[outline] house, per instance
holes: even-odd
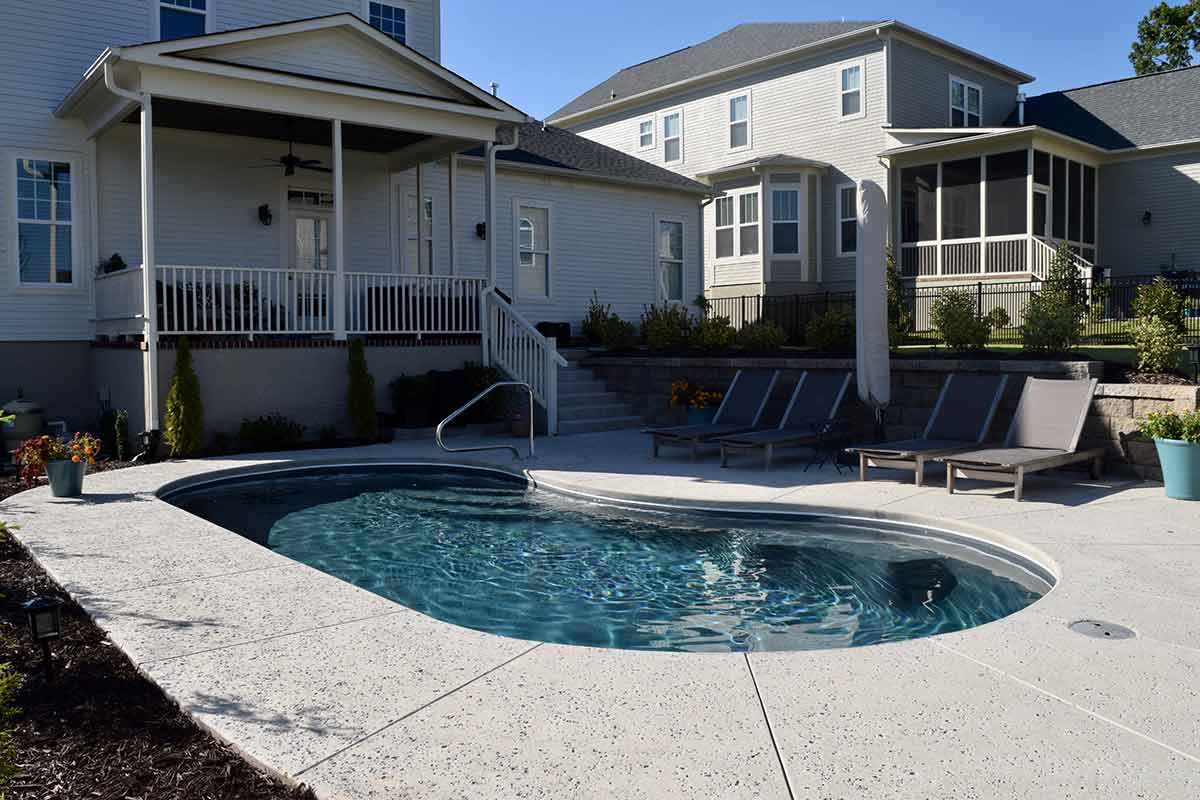
[[[702,290],[699,208],[710,189],[688,177],[539,122],[441,65],[439,0],[309,0],[299,8],[242,0],[133,0],[81,9],[64,1],[33,4],[2,0],[6,112],[0,119],[0,402],[23,391],[75,428],[96,420],[99,402],[129,410],[131,431],[158,429],[179,336],[188,335],[202,385],[209,433],[234,431],[242,418],[279,410],[315,431],[345,420],[345,341],[363,336],[382,408],[388,408],[387,383],[397,376],[485,361],[532,385],[554,429],[556,375],[562,360],[535,327],[539,322],[579,323],[594,290],[627,319],[658,300],[689,300]]]
[[[1019,88],[1034,79],[1026,73],[894,20],[743,24],[698,44],[621,70],[551,114],[551,123],[710,185],[719,195],[704,211],[704,275],[709,297],[803,293],[853,287],[856,243],[856,184],[869,179],[884,188],[891,210],[890,240],[903,274],[919,287],[981,281],[1023,281],[1043,278],[1056,245],[1067,241],[1080,273],[1090,275],[1096,265],[1125,276],[1200,265],[1200,218],[1196,209],[1200,162],[1200,70],[1195,68],[1025,98]]]

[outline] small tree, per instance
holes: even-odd
[[[378,434],[378,420],[376,412],[375,391],[375,380],[368,370],[362,340],[355,340],[350,343],[348,350],[348,385],[347,398],[348,410],[354,434],[357,438],[374,439]]]
[[[1028,352],[1047,353],[1063,353],[1071,351],[1077,346],[1082,335],[1082,326],[1087,312],[1084,285],[1079,276],[1074,257],[1068,246],[1063,242],[1056,251],[1049,266],[1047,277],[1040,290],[1031,296],[1025,312],[1021,333],[1023,346]]]
[[[193,368],[188,339],[183,336],[178,343],[176,353],[176,370],[171,382],[166,402],[166,415],[164,421],[163,439],[169,445],[171,457],[185,457],[198,451],[203,445],[203,408],[199,380]]]
[[[932,304],[930,315],[932,326],[949,349],[958,352],[982,349],[986,344],[990,334],[991,326],[987,318],[978,316],[976,299],[967,290],[950,290],[939,294]]]
[[[887,262],[886,279],[889,343],[892,348],[899,346],[913,330],[915,326],[913,314],[909,311],[904,301],[902,277],[890,246],[887,251]]]
[[[1152,8],[1138,23],[1137,38],[1130,48],[1129,59],[1137,75],[1143,75],[1190,66],[1193,62],[1194,55],[1200,48],[1200,0],[1189,0],[1178,5],[1161,2]]]
[[[1186,331],[1186,301],[1182,294],[1168,281],[1163,276],[1158,276],[1150,283],[1138,287],[1132,307],[1135,316],[1142,319],[1157,318],[1181,334]]]

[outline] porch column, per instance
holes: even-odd
[[[1033,240],[1034,232],[1033,227],[1034,213],[1033,209],[1034,201],[1034,150],[1032,146],[1027,150],[1026,220],[1025,261],[1025,271],[1033,271]]]
[[[980,274],[986,274],[987,270],[987,165],[986,156],[980,156]]]
[[[939,278],[943,273],[942,219],[942,195],[943,173],[943,164],[940,160],[937,165],[937,183],[935,199],[936,214],[935,235],[935,251],[936,273]]]
[[[157,334],[157,291],[155,241],[155,218],[152,98],[148,94],[141,97],[140,126],[140,167],[141,233],[143,276],[143,303],[144,325],[143,360],[144,378],[144,424],[147,431],[159,429],[159,387]]]
[[[332,123],[332,129],[334,212],[334,249],[335,269],[333,298],[334,306],[333,310],[334,336],[335,340],[346,340],[346,307],[347,303],[345,278],[344,213],[344,184],[342,127],[341,120],[334,119]]]
[[[448,246],[448,266],[450,275],[457,275],[456,248],[455,244],[456,236],[456,196],[457,174],[457,154],[451,154],[449,158],[448,177],[448,225],[449,229]]]

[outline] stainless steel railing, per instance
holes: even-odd
[[[515,460],[520,460],[521,457],[517,448],[511,445],[493,445],[457,448],[448,447],[443,440],[443,431],[446,426],[477,402],[497,388],[512,386],[522,387],[527,393],[529,398],[529,457],[534,456],[534,393],[529,383],[518,381],[503,381],[494,383],[442,420],[438,425],[435,432],[435,440],[441,450],[451,453],[476,452],[494,450],[507,450],[511,451]]]

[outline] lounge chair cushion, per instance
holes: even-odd
[[[981,429],[985,422],[990,422],[992,409],[997,399],[996,395],[1004,381],[1004,376],[956,373],[948,381],[940,401],[937,415],[926,434],[928,439],[971,442],[980,442],[987,433]]]
[[[752,446],[816,440],[819,436],[815,428],[804,430],[792,428],[793,429],[783,429],[761,430],[723,437],[722,444]]]
[[[985,467],[1013,468],[1048,458],[1067,454],[1072,451],[1063,449],[1022,447],[1006,447],[975,450],[951,455],[942,460],[950,463],[969,466],[974,465]]]
[[[963,441],[944,439],[921,439],[917,438],[883,443],[858,445],[846,449],[856,452],[879,455],[883,457],[906,458],[927,453],[969,448],[977,444],[973,441]]]

